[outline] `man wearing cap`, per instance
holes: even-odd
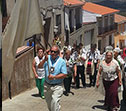
[[[119,62],[120,67],[125,64],[125,62],[120,55],[121,50],[120,49],[119,47],[118,47],[114,49],[114,59],[117,60],[118,64]]]
[[[119,47],[118,47],[114,49],[114,58],[118,63],[121,69],[122,69],[121,73],[122,73],[121,77],[122,77],[123,88],[123,92],[122,93],[124,101],[126,102],[125,98],[126,100],[126,85],[125,87],[126,81],[126,75],[125,70],[126,72],[126,66],[125,62],[120,55],[121,50],[120,49]]]

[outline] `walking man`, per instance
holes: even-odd
[[[77,50],[77,54],[75,58],[76,58],[77,70],[76,83],[76,88],[79,89],[80,88],[80,84],[79,75],[81,75],[81,77],[83,88],[86,88],[85,76],[84,72],[85,68],[84,65],[86,58],[86,54],[82,53],[80,53],[80,49],[78,45],[76,49]]]
[[[44,66],[45,70],[45,97],[49,111],[60,111],[60,105],[59,100],[60,102],[61,97],[63,94],[63,79],[66,77],[67,73],[66,63],[63,59],[59,57],[59,51],[60,53],[58,46],[54,45],[53,47],[52,45],[51,51],[50,49],[51,55],[46,56],[44,60],[41,63],[40,61],[39,67],[40,67]]]
[[[91,85],[95,86],[96,82],[97,73],[98,69],[98,65],[100,61],[100,52],[97,48],[97,45],[95,44],[91,44],[91,48],[87,53],[87,57],[92,59],[94,63],[94,72],[93,70],[94,74],[90,76],[90,86],[93,86]]]

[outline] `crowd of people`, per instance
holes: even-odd
[[[81,42],[78,46],[74,43],[73,46],[68,45],[68,43],[65,43],[65,45],[61,50],[61,47],[54,45],[49,49],[45,51],[44,50],[44,49],[39,47],[37,51],[38,51],[38,55],[34,58],[33,62],[32,67],[36,80],[36,85],[38,89],[39,93],[44,100],[45,97],[49,111],[59,111],[61,106],[60,105],[60,100],[62,95],[69,96],[69,93],[75,94],[70,90],[72,82],[72,80],[75,86],[76,90],[80,88],[80,80],[81,78],[81,82],[84,89],[87,87],[86,79],[86,75],[89,75],[89,79],[90,83],[89,82],[88,87],[95,86],[99,87],[99,80],[100,76],[102,76],[104,88],[105,90],[105,104],[104,104],[108,109],[108,111],[117,111],[119,107],[118,91],[118,87],[123,84],[122,83],[121,73],[123,73],[123,67],[125,63],[124,61],[119,54],[121,49],[117,48],[116,47],[113,51],[113,47],[111,46],[106,47],[106,52],[101,55],[99,50],[97,49],[97,45],[95,44],[91,44],[91,48],[87,50],[83,45]]]

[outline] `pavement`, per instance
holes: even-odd
[[[84,88],[76,89],[73,87],[72,86],[71,91],[75,93],[74,94],[73,96],[70,92],[69,96],[65,96],[63,95],[61,99],[61,111],[106,111],[104,107],[103,108],[104,100],[104,96],[97,91],[96,91],[94,87],[88,87]],[[28,90],[16,96],[11,99],[8,99],[2,102],[2,111],[48,111],[47,106],[45,101],[46,100],[39,97],[37,88],[33,88],[33,89]],[[122,95],[123,94],[119,93],[120,105],[120,111],[126,111],[126,105],[122,100]]]

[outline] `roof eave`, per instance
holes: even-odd
[[[83,6],[85,3],[81,4],[73,4],[63,5],[66,7],[71,7],[69,8],[74,7]]]
[[[115,11],[113,12],[108,13],[104,14],[100,14],[103,15],[114,14],[120,11]]]

